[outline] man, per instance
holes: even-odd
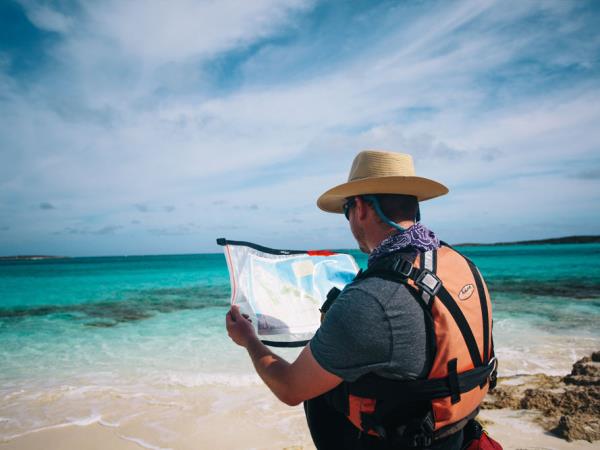
[[[233,306],[227,316],[226,326],[232,340],[247,349],[257,372],[277,397],[289,406],[304,402],[311,433],[318,449],[402,448],[460,449],[463,444],[463,428],[470,424],[489,385],[488,379],[495,368],[491,340],[491,306],[485,285],[478,271],[471,262],[440,242],[436,236],[419,222],[419,202],[447,194],[448,188],[432,180],[415,176],[411,155],[387,152],[365,151],[358,154],[353,163],[348,182],[328,190],[318,200],[317,205],[325,211],[345,214],[360,249],[369,255],[368,269],[347,286],[327,311],[321,327],[296,360],[290,364],[272,352],[259,341],[250,322]]]

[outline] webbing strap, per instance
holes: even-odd
[[[370,373],[351,383],[344,383],[347,387],[347,393],[360,397],[385,399],[393,404],[395,400],[402,402],[449,397],[452,393],[448,377],[429,379],[406,380],[406,381],[384,378],[373,373]],[[492,359],[489,364],[457,374],[458,390],[461,394],[468,392],[486,382],[496,367],[496,360]]]
[[[433,251],[429,250],[421,253],[421,269],[424,269],[434,273],[433,260]],[[431,299],[431,295],[427,292],[424,289],[420,288],[421,296],[425,304],[429,306]]]
[[[457,358],[452,358],[454,359],[449,360],[447,365],[448,375],[448,382],[451,395],[451,403],[454,404],[459,402],[461,398],[460,391],[458,376],[457,365]]]
[[[466,259],[467,262],[472,272],[476,285],[480,301],[482,314],[483,330],[483,360],[487,363],[490,357],[489,352],[489,317],[487,299],[481,276],[477,268],[470,260]]]
[[[444,286],[442,285],[438,292],[437,296],[451,314],[462,334],[470,354],[474,367],[481,367],[483,364],[475,338],[471,329],[464,315],[454,299]]]

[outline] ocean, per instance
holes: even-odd
[[[306,431],[295,428],[301,411],[282,418],[262,385],[243,350],[229,341],[223,323],[229,302],[229,276],[223,254],[180,255],[82,258],[24,261],[0,261],[0,443],[42,429],[94,423],[119,429],[122,436],[149,448],[166,448],[176,437],[170,424],[187,418],[199,426],[218,414],[243,415],[270,424],[292,438]],[[494,336],[501,376],[529,373],[565,374],[575,360],[600,347],[600,244],[558,244],[462,247],[458,248],[479,266],[493,296]],[[141,417],[146,430],[143,441],[126,427]],[[350,250],[362,267],[366,265],[366,256]],[[283,350],[287,358],[293,358],[299,350]]]

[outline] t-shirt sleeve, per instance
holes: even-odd
[[[328,311],[322,324],[310,342],[311,351],[317,362],[326,370],[340,377],[346,381],[354,381],[364,374],[386,367],[390,365],[392,347],[389,321],[380,304],[374,296],[358,288],[350,287],[343,291]]]

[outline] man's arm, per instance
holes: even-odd
[[[240,314],[238,307],[234,305],[226,315],[226,325],[229,336],[235,343],[246,348],[256,370],[259,375],[272,392],[282,401],[287,404],[293,406],[330,390],[341,383],[342,379],[322,368],[314,358],[308,345],[304,348],[299,356],[293,363],[289,363],[266,347],[257,337],[254,328],[248,319]]]

